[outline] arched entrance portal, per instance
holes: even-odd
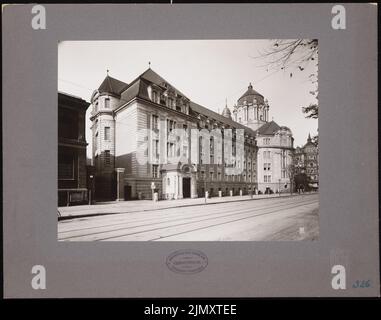
[[[162,172],[163,182],[163,197],[166,199],[197,198],[196,189],[196,184],[197,186],[196,177],[196,166],[188,164],[180,164],[169,164],[163,165],[161,172]]]

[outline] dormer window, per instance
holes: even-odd
[[[174,102],[173,98],[168,98],[168,106],[169,108],[173,108],[174,106]]]
[[[158,92],[154,91],[152,93],[152,101],[156,103],[157,103],[157,93]]]
[[[160,96],[160,104],[166,105],[164,104],[166,104],[166,100],[164,95],[162,93]]]

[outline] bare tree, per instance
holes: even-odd
[[[308,106],[302,108],[302,112],[306,114],[306,118],[318,119],[318,77],[317,71],[318,63],[318,39],[293,39],[289,40],[283,39],[276,39],[271,41],[270,46],[254,58],[259,58],[265,61],[266,70],[269,71],[273,70],[278,71],[282,70],[284,71],[288,71],[291,79],[295,72],[302,72],[306,69],[307,65],[312,64],[316,67],[316,71],[309,74],[307,79],[314,84],[314,90],[310,90],[310,94],[314,96],[315,101]]]

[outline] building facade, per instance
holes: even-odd
[[[280,126],[274,121],[269,121],[269,107],[268,100],[264,98],[261,94],[254,90],[250,82],[247,90],[238,100],[237,105],[234,106],[233,112],[235,121],[248,127],[255,131],[258,150],[257,157],[257,179],[258,189],[261,193],[284,192],[289,192],[291,187],[291,174],[290,169],[293,159],[293,139],[291,130],[288,127]]]
[[[98,89],[94,91],[91,100],[92,107],[93,163],[96,169],[96,195],[98,199],[106,198],[127,199],[151,199],[154,191],[158,193],[160,198],[173,199],[204,196],[207,190],[209,196],[247,194],[256,188],[257,149],[254,131],[234,121],[228,116],[221,115],[193,102],[177,89],[149,68],[129,84],[107,76]]]
[[[128,84],[107,75],[98,89],[94,91],[91,100],[92,109],[91,114],[93,145],[93,162],[96,172],[96,199],[151,199],[156,191],[161,199],[173,199],[203,197],[207,191],[209,196],[226,196],[261,192],[266,193],[290,189],[286,168],[292,160],[293,140],[290,129],[278,126],[275,122],[269,122],[269,106],[267,101],[250,86],[238,101],[232,113],[226,104],[221,115],[194,102],[150,68]]]
[[[295,179],[296,188],[304,190],[317,190],[319,187],[319,153],[318,144],[312,141],[310,134],[309,134],[305,145],[301,147],[296,147],[294,155]]]
[[[58,95],[58,206],[62,206],[87,203],[88,197],[87,182],[86,159],[86,147],[87,145],[85,137],[85,114],[88,107],[89,103],[82,99],[68,94],[59,92]]]

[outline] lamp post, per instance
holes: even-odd
[[[280,156],[280,162],[279,162],[281,170],[280,174],[282,174],[282,152],[275,152],[273,153]],[[281,180],[282,179],[278,178],[278,185],[279,183],[278,187],[279,197],[280,195],[280,184]]]
[[[93,185],[93,180],[94,176],[93,175],[89,175],[90,182],[89,185],[90,185],[89,192],[89,205],[93,204],[92,203],[93,194],[92,196]]]
[[[206,176],[206,172],[204,171],[205,172],[205,176],[203,177],[204,179],[204,189],[205,203],[207,202],[207,193],[206,189],[207,187]]]

